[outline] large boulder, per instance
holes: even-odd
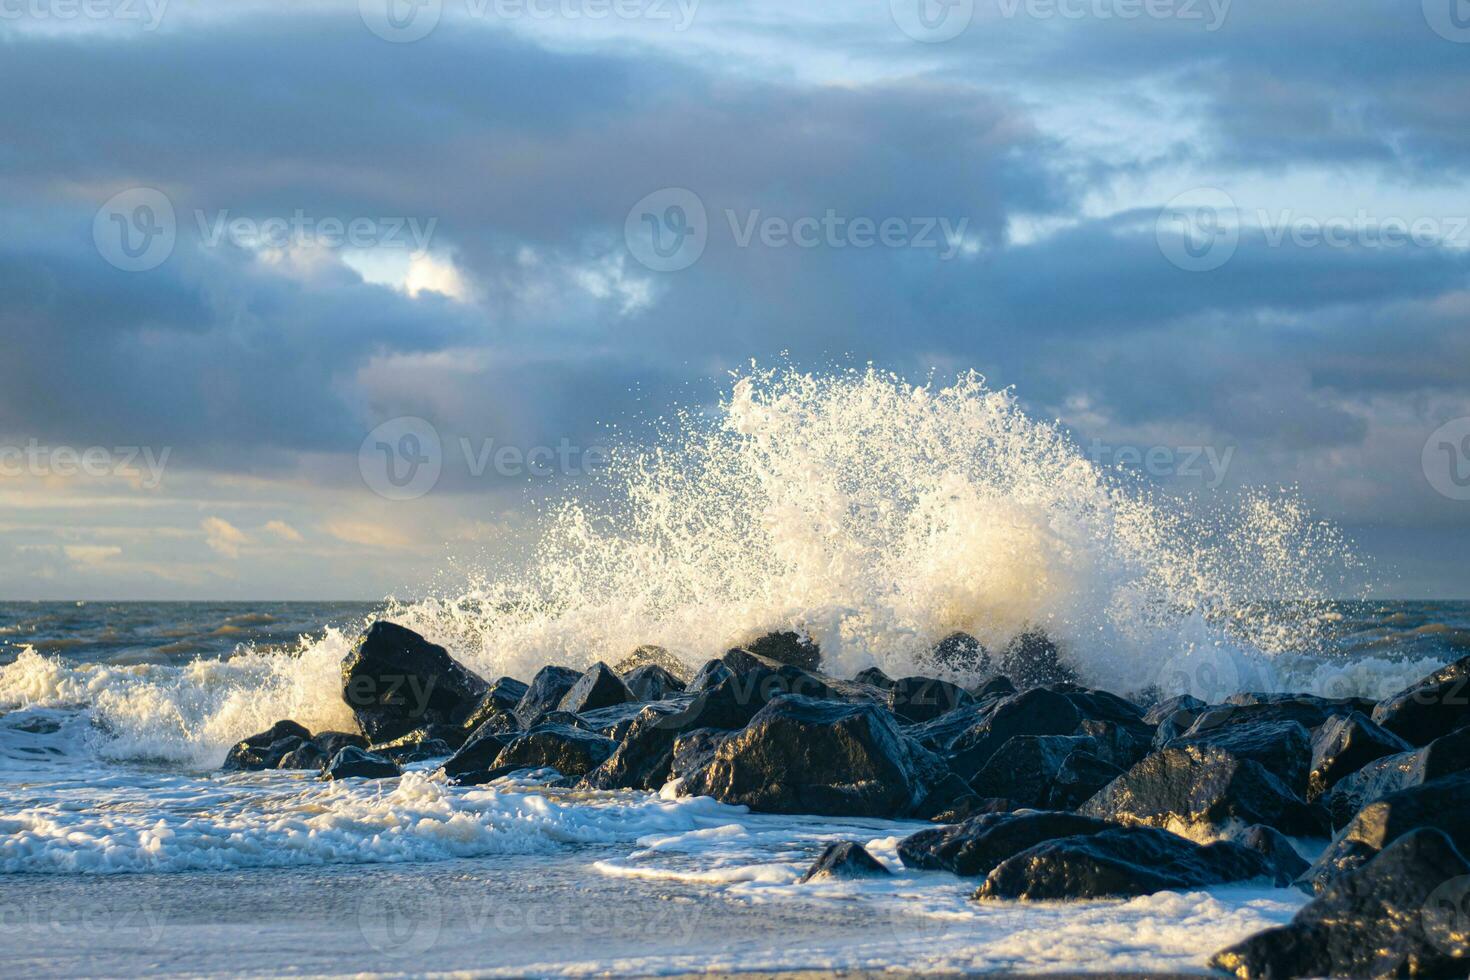
[[[1464,977],[1470,974],[1470,926],[1466,914],[1466,901],[1470,896],[1470,865],[1446,834],[1426,828],[1404,834],[1364,865],[1333,880],[1316,899],[1302,908],[1288,925],[1266,930],[1215,954],[1210,965],[1240,978],[1374,977]]]
[[[445,649],[404,627],[381,620],[370,625],[341,663],[342,697],[352,710],[363,733],[375,742],[389,740],[430,724],[462,724],[489,688],[483,679],[451,658]]]
[[[1048,805],[1054,810],[1074,810],[1099,792],[1110,783],[1124,774],[1125,770],[1100,757],[1087,748],[1076,748],[1064,759],[1052,782]]]
[[[996,751],[1011,738],[1020,735],[1071,735],[1077,728],[1082,716],[1064,695],[1042,688],[1036,688],[1000,700],[970,727],[951,742],[947,750],[951,766],[955,772],[965,778],[972,778]]]
[[[1294,881],[1309,868],[1309,864],[1299,853],[1286,836],[1273,828],[1263,825],[1254,825],[1246,830],[1239,840],[1241,845],[1262,855],[1274,870],[1279,880]]]
[[[688,795],[707,795],[727,803],[746,805],[757,811],[855,816],[900,817],[908,814],[928,796],[929,788],[947,773],[941,761],[902,735],[891,713],[874,704],[825,701],[794,694],[774,698],[744,728],[722,741],[707,764],[687,778],[679,790]]]
[[[1398,735],[1414,746],[1422,746],[1461,727],[1470,726],[1470,657],[1465,657],[1436,671],[1395,695],[1377,703],[1372,712],[1372,720]]]
[[[251,771],[277,768],[281,759],[312,738],[309,730],[298,723],[290,720],[281,720],[265,731],[249,736],[231,748],[221,768],[226,771]]]
[[[1338,781],[1322,799],[1330,812],[1335,829],[1344,826],[1365,806],[1391,793],[1425,784],[1430,781],[1470,769],[1470,726],[1443,736],[1416,750],[1397,753],[1372,761]]]
[[[637,667],[623,675],[623,681],[636,700],[643,702],[659,701],[685,690],[685,683],[671,672],[659,664],[649,663]]]
[[[1230,724],[1213,727],[1205,725],[1209,715],[1202,717],[1181,736],[1171,741],[1165,748],[1193,746],[1212,747],[1224,750],[1238,758],[1256,762],[1282,780],[1295,794],[1302,795],[1306,792],[1311,748],[1311,735],[1302,724],[1289,720],[1263,721],[1246,724]]]
[[[332,780],[351,778],[377,779],[395,777],[401,775],[401,770],[398,765],[387,759],[355,746],[347,746],[339,751],[330,761],[322,773],[321,779]]]
[[[1351,714],[1355,709],[1355,702],[1343,702],[1307,695],[1290,695],[1268,700],[1254,701],[1247,704],[1227,704],[1208,707],[1199,713],[1189,728],[1194,731],[1211,731],[1239,725],[1254,725],[1277,722],[1297,722],[1309,730],[1315,729],[1335,715]]]
[[[820,650],[817,644],[807,636],[793,631],[774,631],[743,644],[739,648],[770,660],[808,670],[816,670],[820,664]]]
[[[1171,833],[1147,827],[1120,827],[1084,836],[1067,837],[1040,843],[1009,858],[993,869],[973,897],[979,899],[1057,900],[1141,896],[1164,890],[1190,889],[1236,881],[1263,880],[1285,885],[1263,856],[1234,842],[1222,841],[1203,846]]]
[[[1144,721],[1149,724],[1158,725],[1177,711],[1192,711],[1196,716],[1207,707],[1207,703],[1189,694],[1180,694],[1165,699],[1153,704],[1144,716]]]
[[[910,676],[895,680],[888,689],[888,705],[895,714],[905,721],[915,723],[927,722],[960,707],[974,703],[974,698],[961,687],[940,679],[922,676]]]
[[[1122,823],[1183,830],[1198,836],[1223,836],[1242,825],[1265,824],[1293,836],[1326,836],[1329,832],[1327,814],[1321,807],[1306,803],[1277,777],[1253,760],[1240,758],[1223,749],[1206,745],[1190,745],[1152,753],[1080,807],[1082,813]]]
[[[605,664],[599,661],[590,666],[577,680],[558,703],[558,710],[574,713],[581,713],[636,702],[637,698],[620,677]]]
[[[612,753],[617,746],[613,741],[600,735],[567,725],[555,724],[542,724],[512,739],[496,758],[494,768],[553,768],[564,776],[581,777],[600,766]]]
[[[889,690],[895,682],[881,668],[874,666],[861,670],[853,679],[854,683],[863,684],[881,690]]]
[[[991,668],[991,658],[984,646],[973,636],[964,632],[953,632],[941,639],[931,650],[930,659],[933,664],[943,670],[956,674],[977,676],[987,674]]]
[[[1141,729],[1135,726],[1107,720],[1083,719],[1074,734],[1092,739],[1095,745],[1093,750],[1098,757],[1118,768],[1126,771],[1152,751],[1153,728]]]
[[[1306,796],[1310,801],[1319,798],[1341,780],[1376,759],[1408,750],[1410,746],[1401,738],[1378,725],[1358,711],[1347,715],[1338,715],[1329,719],[1312,734],[1311,763]]]
[[[683,683],[690,677],[690,671],[686,665],[664,647],[652,644],[645,644],[636,648],[628,655],[614,664],[613,669],[626,679],[629,673],[642,666],[658,666]]]
[[[528,689],[528,685],[511,677],[500,677],[490,685],[485,693],[467,715],[461,727],[467,739],[479,730],[498,732],[515,731],[521,726],[514,713],[517,706]]]
[[[464,735],[461,726],[429,725],[393,739],[369,745],[370,752],[402,765],[434,758],[448,757],[463,743]]]
[[[726,730],[717,728],[696,728],[678,733],[673,744],[669,775],[671,779],[684,780],[710,763],[719,747],[732,733]]]
[[[293,749],[281,757],[275,768],[283,770],[322,770],[332,758],[314,741],[301,742]]]
[[[1011,638],[1001,657],[1000,672],[1012,679],[1017,687],[1022,690],[1043,685],[1076,681],[1073,671],[1061,661],[1057,647],[1047,634],[1039,629],[1030,628]]]
[[[484,771],[493,768],[500,753],[514,738],[514,734],[494,731],[481,728],[444,763],[443,769],[448,776],[457,779],[469,773]]]
[[[562,700],[582,676],[582,672],[556,665],[548,665],[539,670],[512,711],[519,729],[529,729],[540,723],[546,714],[557,709]]]
[[[655,706],[645,706],[631,722],[613,752],[603,762],[584,777],[583,784],[589,788],[606,790],[626,788],[656,791],[670,779],[675,742],[683,729],[670,724],[670,717]]]
[[[1320,893],[1333,879],[1366,863],[1398,837],[1422,827],[1430,827],[1446,833],[1462,852],[1470,852],[1470,772],[1462,772],[1418,786],[1389,794],[1363,808],[1334,838],[1303,878],[1301,883]]]
[[[1114,823],[1069,813],[1045,811],[1022,810],[1015,812],[996,812],[977,815],[957,824],[920,831],[904,839],[898,846],[898,854],[905,867],[923,870],[942,870],[966,877],[982,876],[1008,858],[1046,840],[1096,833],[1117,827]]]
[[[989,758],[969,784],[979,796],[1011,799],[1017,806],[1030,808],[1045,807],[1050,799],[1059,773],[1065,761],[1078,749],[1096,748],[1092,740],[1060,735],[1040,736],[1023,735],[1010,738]]]
[[[860,843],[853,841],[841,841],[828,846],[817,860],[800,879],[801,883],[819,880],[844,879],[891,876],[891,872],[868,853]]]

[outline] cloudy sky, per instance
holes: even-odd
[[[1186,490],[1291,485],[1360,543],[1383,595],[1470,597],[1470,21],[1460,0],[628,0],[219,0],[0,0],[0,597],[370,597],[407,592],[514,537],[526,522],[527,490],[573,489],[615,423],[630,432],[666,404],[708,402],[750,358],[815,369],[871,362],[917,378],[975,368],[1106,458],[1160,448],[1150,477]]]

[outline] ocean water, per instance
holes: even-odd
[[[596,492],[543,507],[531,551],[505,555],[466,582],[417,599],[360,603],[0,603],[0,930],[0,972],[9,975],[484,973],[555,975],[811,969],[1200,972],[1213,950],[1291,916],[1305,899],[1296,892],[1236,886],[1125,901],[1025,905],[968,901],[977,882],[902,869],[894,847],[919,824],[769,816],[667,793],[590,793],[544,787],[534,776],[482,787],[452,787],[425,762],[397,780],[321,783],[302,773],[219,773],[229,745],[286,717],[316,730],[354,727],[340,694],[339,663],[360,629],[379,616],[416,628],[485,677],[529,677],[545,663],[615,662],[641,643],[659,643],[692,668],[756,631],[800,627],[822,644],[825,669],[844,677],[875,664],[896,675],[918,671],[931,644],[960,628],[998,652],[1023,630],[1044,629],[1083,682],[1142,697],[1187,691],[1217,702],[1237,690],[1298,690],[1379,697],[1470,651],[1470,604],[1339,599],[1339,583],[1362,566],[1350,543],[1283,492],[1204,500],[1174,496],[1089,462],[1059,427],[1036,420],[974,376],[918,387],[872,371],[821,377],[754,370],[737,378],[722,404],[669,415],[656,445],[618,454]],[[796,881],[827,840],[860,839],[896,873],[890,880],[799,885]]]

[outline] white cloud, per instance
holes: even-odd
[[[205,533],[207,545],[221,556],[232,559],[238,558],[240,546],[249,543],[249,537],[241,530],[218,516],[212,516],[200,521],[200,527]]]
[[[299,531],[286,522],[279,520],[271,520],[265,524],[263,529],[267,532],[274,535],[284,541],[291,542],[300,542],[304,540]]]

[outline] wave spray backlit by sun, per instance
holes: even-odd
[[[1313,657],[1316,613],[1352,557],[1341,538],[1288,494],[1246,494],[1209,507],[1157,493],[1092,463],[1058,426],[1026,416],[1011,392],[992,390],[974,373],[946,385],[916,385],[874,369],[823,375],[751,369],[712,412],[676,412],[663,420],[651,445],[623,449],[589,492],[540,511],[537,543],[530,555],[508,555],[466,588],[412,603],[388,602],[382,614],[429,636],[489,679],[506,673],[525,679],[546,663],[616,662],[642,643],[659,644],[693,667],[757,632],[796,627],[821,644],[825,670],[843,676],[876,664],[895,676],[919,670],[931,645],[954,630],[965,630],[996,651],[1025,629],[1044,629],[1083,682],[1122,692],[1170,686],[1170,678],[1207,675],[1227,690],[1336,685],[1329,693],[1383,694],[1424,671],[1413,665],[1358,664],[1352,672]],[[30,653],[0,672],[0,703],[86,701],[109,733],[113,752],[217,761],[230,742],[288,716],[319,729],[353,724],[339,696],[337,668],[352,636],[330,630],[289,653],[244,649],[229,661],[177,667],[76,667]]]

